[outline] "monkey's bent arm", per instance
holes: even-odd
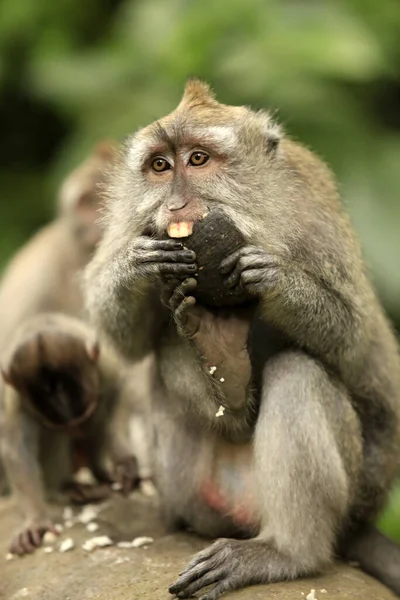
[[[38,459],[39,428],[32,418],[20,408],[17,396],[12,388],[6,386],[4,391],[6,412],[1,443],[1,454],[10,484],[17,503],[27,521],[33,521],[45,518],[47,511],[43,488],[42,476],[39,468]]]
[[[293,341],[301,347],[306,349],[336,370],[343,376],[349,368],[349,364],[353,364],[362,358],[361,352],[365,349],[365,343],[367,332],[367,320],[361,303],[357,302],[358,295],[350,283],[340,290],[332,284],[313,274],[308,273],[290,264],[287,269],[283,267],[283,272],[275,290],[266,292],[261,299],[262,316],[280,328]]]
[[[107,246],[100,246],[98,252],[85,271],[86,306],[92,321],[105,335],[115,343],[120,351],[127,357],[131,359],[141,359],[153,349],[154,337],[154,318],[157,302],[152,293],[152,285],[141,278],[138,272],[129,262],[125,249],[111,256],[107,256]],[[154,303],[154,310],[150,307]]]

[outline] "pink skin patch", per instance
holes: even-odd
[[[242,501],[233,506],[231,502],[229,502],[217,486],[210,480],[205,480],[200,487],[200,494],[206,504],[218,513],[222,515],[231,517],[235,524],[241,527],[253,527],[257,522],[257,517],[251,499],[247,498],[247,502]],[[245,507],[249,505],[250,511]]]

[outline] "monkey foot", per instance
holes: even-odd
[[[58,536],[58,533],[53,523],[47,519],[43,521],[35,522],[28,526],[18,534],[14,538],[10,544],[9,551],[13,554],[21,556],[35,551],[42,543],[43,537],[46,532],[51,532]]]
[[[115,482],[121,486],[121,490],[124,495],[128,494],[139,486],[139,477],[138,462],[135,456],[129,456],[124,459],[120,460],[115,464],[114,471],[114,476]]]
[[[243,541],[228,539],[220,539],[203,551],[197,554],[185,569],[181,572],[177,581],[169,587],[169,592],[180,599],[189,598],[207,586],[214,585],[205,595],[201,596],[199,600],[217,600],[223,593],[257,583],[266,583],[269,579],[269,574],[265,572],[268,564],[268,548],[265,543],[254,541]]]

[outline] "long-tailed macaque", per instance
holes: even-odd
[[[215,600],[224,592],[252,584],[292,579],[320,571],[337,553],[354,560],[400,594],[400,549],[372,527],[398,471],[400,452],[400,363],[397,343],[367,275],[358,242],[341,203],[333,177],[327,167],[309,151],[286,137],[268,113],[218,103],[206,85],[192,80],[175,112],[132,135],[120,157],[109,189],[104,238],[86,272],[87,305],[95,324],[114,341],[127,357],[139,358],[154,349],[163,392],[152,405],[157,484],[167,522],[174,527],[189,527],[202,535],[222,538],[194,558],[169,591],[182,599],[211,586],[201,600]],[[218,269],[227,289],[237,289],[245,294],[244,303],[227,307],[207,305],[196,292],[201,260],[190,247],[191,233],[217,208],[241,231],[245,244],[222,255]],[[218,253],[218,229],[208,254]]]
[[[0,443],[1,455],[15,499],[25,518],[24,526],[11,543],[10,551],[21,555],[34,550],[40,544],[45,531],[55,531],[48,514],[45,490],[51,493],[62,490],[79,493],[79,485],[72,483],[72,445],[78,440],[88,465],[98,482],[109,485],[113,479],[113,472],[108,469],[107,459],[117,471],[122,484],[127,485],[127,477],[131,477],[130,484],[134,484],[137,473],[135,469],[136,461],[125,441],[127,437],[119,411],[125,412],[120,402],[123,366],[119,358],[107,344],[100,344],[92,328],[82,321],[57,313],[42,313],[24,322],[17,331],[3,359],[2,370],[5,383],[0,408],[3,425]],[[93,490],[84,490],[91,495],[87,500],[93,499]]]
[[[83,301],[79,273],[84,266],[88,263],[101,236],[101,230],[98,220],[103,203],[103,199],[99,189],[104,180],[105,172],[113,159],[115,151],[110,143],[102,142],[90,157],[67,177],[60,190],[58,202],[58,214],[52,222],[44,227],[17,252],[6,269],[0,282],[0,354],[6,346],[15,329],[24,319],[41,311],[58,311],[80,317],[83,313]]]

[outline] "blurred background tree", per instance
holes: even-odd
[[[120,138],[173,109],[179,100],[185,79],[192,74],[210,81],[222,102],[272,108],[289,133],[311,147],[333,167],[340,181],[342,193],[364,246],[366,258],[381,296],[393,321],[400,326],[400,94],[400,3],[395,0],[234,0],[201,0],[31,0],[2,0],[0,7],[0,119],[2,138],[0,153],[1,218],[0,267],[17,248],[40,225],[51,217],[58,185],[63,176],[83,158],[100,138]],[[400,491],[395,491],[392,506],[381,521],[385,529],[400,539]]]

